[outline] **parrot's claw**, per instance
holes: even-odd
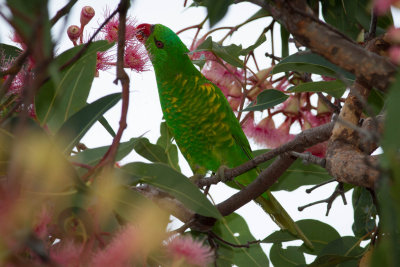
[[[225,171],[230,168],[229,167],[225,165],[221,165],[218,169],[216,173],[216,174],[222,182],[226,182],[230,180],[225,176]]]
[[[203,178],[204,178],[204,176],[200,174],[195,174],[192,176],[188,178],[192,181],[192,182],[196,184],[196,182]]]

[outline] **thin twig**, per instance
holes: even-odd
[[[295,157],[300,158],[303,160],[303,164],[315,164],[325,168],[326,160],[323,158],[318,157],[313,155],[309,152],[301,153],[295,151],[291,151],[290,154]]]
[[[220,237],[216,234],[214,232],[210,231],[209,233],[208,231],[208,235],[212,237],[229,246],[237,248],[250,248],[250,245],[253,244],[259,244],[261,242],[260,240],[248,241],[247,244],[234,244],[232,243],[227,241]]]
[[[59,10],[58,11],[56,14],[50,21],[52,25],[56,24],[60,18],[69,13],[69,12],[74,5],[78,0],[70,0],[64,7]]]

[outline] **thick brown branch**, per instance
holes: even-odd
[[[354,73],[360,80],[381,90],[386,90],[389,85],[393,80],[396,72],[396,67],[384,57],[380,56],[369,51],[345,37],[340,33],[314,16],[305,1],[301,0],[276,0],[274,7],[266,1],[258,0],[249,0],[249,1],[262,7],[270,12],[274,19],[280,21],[293,36],[301,43],[316,53],[324,57],[333,63],[350,72]]]

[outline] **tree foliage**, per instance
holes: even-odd
[[[55,14],[49,14],[46,0],[8,0],[5,5],[10,11],[9,16],[1,9],[2,23],[9,23],[14,31],[14,45],[0,44],[0,265],[17,266],[233,266],[400,266],[400,125],[399,121],[400,77],[397,73],[400,62],[400,30],[393,28],[393,19],[387,1],[294,0],[258,1],[181,1],[190,8],[207,7],[208,18],[197,25],[181,25],[196,30],[188,55],[205,76],[223,91],[247,136],[266,149],[254,151],[254,159],[240,166],[203,177],[183,175],[178,158],[178,148],[165,122],[160,122],[160,137],[154,145],[144,136],[132,137],[128,142],[121,142],[129,101],[129,78],[125,70],[140,72],[148,69],[148,58],[135,36],[138,30],[128,13],[130,1],[123,0],[85,41],[85,27],[95,14],[91,6],[82,8],[80,25],[67,28],[72,48],[58,53],[51,29],[62,17],[67,16],[77,1],[71,0]],[[342,236],[330,225],[311,218],[295,222],[304,235],[294,236],[287,228],[273,232],[261,240],[255,240],[244,218],[234,212],[267,190],[290,192],[301,186],[331,182],[339,183],[332,195],[321,201],[328,204],[328,212],[334,200],[351,189],[354,213],[353,236]],[[228,181],[255,167],[263,170],[257,179],[221,203],[215,203],[207,196],[210,186]],[[95,79],[101,79],[102,70],[116,71],[115,83],[121,85],[121,93],[109,94],[89,104],[88,97]],[[261,8],[241,24],[220,28],[218,22],[225,17],[231,5],[240,5],[249,2]],[[247,48],[227,41],[241,27],[259,19],[265,20],[265,29],[256,29],[255,43]],[[99,121],[114,139],[109,146],[87,148],[80,140]],[[265,45],[281,45],[281,54],[264,52],[271,62],[270,68],[259,69],[254,51]],[[114,130],[103,115],[121,100],[120,127]],[[131,162],[121,166],[117,162],[132,151],[143,157],[147,162]],[[168,225],[171,215],[184,223],[182,228],[171,231]],[[213,31],[229,30],[223,39],[215,41]],[[209,32],[200,31],[207,20],[212,28]],[[281,40],[273,40],[273,30],[280,30]],[[268,255],[261,245],[266,243],[272,245]],[[292,134],[295,127],[302,129],[300,134]],[[281,123],[276,120],[278,113],[284,118]]]

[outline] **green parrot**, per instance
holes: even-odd
[[[144,44],[154,67],[161,106],[165,120],[173,135],[180,150],[195,174],[205,175],[207,171],[217,172],[222,165],[231,168],[237,166],[253,158],[249,143],[227,100],[219,88],[203,76],[190,60],[187,48],[176,34],[166,26],[158,24],[153,25],[147,24],[142,24],[137,27],[137,39]],[[270,192],[268,190],[256,200],[262,207],[282,229],[287,229],[295,235],[309,242],[291,218]],[[258,175],[257,170],[254,169],[235,178],[235,181],[243,187],[251,183]]]

